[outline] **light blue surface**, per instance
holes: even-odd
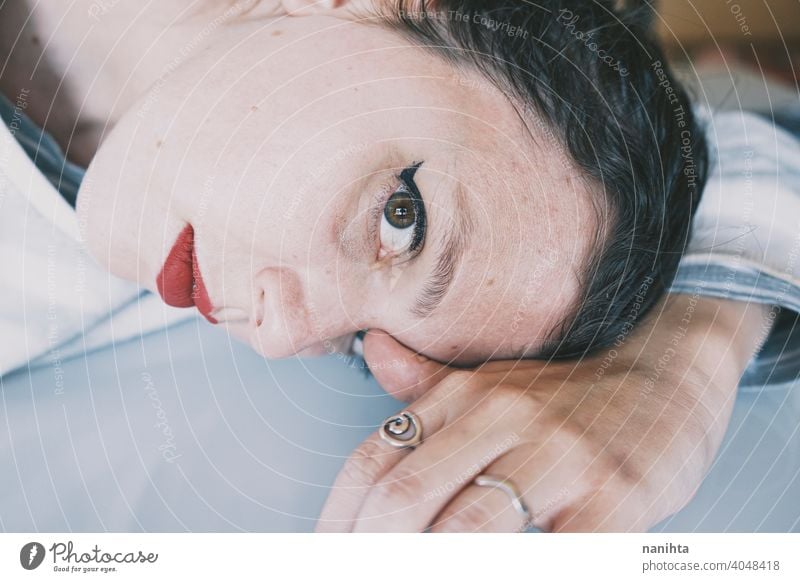
[[[198,319],[168,330],[63,363],[64,393],[58,394],[54,369],[50,364],[27,373],[18,373],[2,380],[0,462],[4,468],[0,493],[0,529],[7,531],[311,531],[331,484],[348,453],[402,404],[384,394],[374,381],[338,359],[267,361]],[[719,459],[690,506],[656,528],[662,531],[800,531],[800,434],[800,389],[741,394]],[[168,426],[173,438],[164,434],[162,426]]]
[[[800,384],[771,385],[766,390],[740,390],[726,435],[714,464],[695,497],[685,509],[657,526],[653,531],[674,532],[694,531],[705,532],[800,532]]]
[[[54,368],[49,365],[2,379],[0,458],[3,474],[0,495],[0,528],[6,531],[183,531],[311,531],[331,484],[348,453],[374,430],[379,422],[403,405],[388,396],[358,368],[349,367],[336,357],[323,359],[267,361],[200,320],[192,320],[161,333],[62,363],[64,392],[58,395]],[[173,438],[163,433],[167,426]]]

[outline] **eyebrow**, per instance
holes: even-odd
[[[411,311],[413,316],[421,319],[429,316],[438,306],[445,296],[455,276],[457,269],[466,249],[468,241],[468,234],[472,229],[472,222],[467,199],[459,183],[454,198],[455,224],[440,241],[437,248],[437,257],[431,272],[414,302]]]

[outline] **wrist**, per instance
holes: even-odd
[[[705,470],[713,460],[728,425],[740,378],[764,337],[766,310],[763,306],[689,295],[670,295],[635,331],[622,347],[617,364],[622,371],[625,367],[637,378],[640,393],[664,406],[659,415],[668,415],[667,422],[675,433],[673,438],[683,442],[685,446],[674,447],[681,455],[689,446],[696,456],[695,465]]]

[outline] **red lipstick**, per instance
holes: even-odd
[[[194,232],[191,224],[187,224],[175,241],[156,280],[158,292],[166,304],[177,307],[189,307],[196,306],[200,313],[212,324],[216,324],[217,320],[210,315],[214,309],[201,275],[197,259],[194,242]]]

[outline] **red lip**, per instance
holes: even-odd
[[[192,225],[188,223],[178,236],[156,280],[158,292],[166,304],[177,307],[189,307],[196,306],[200,313],[212,324],[216,324],[217,320],[209,314],[214,310],[199,269],[194,243],[194,234]]]

